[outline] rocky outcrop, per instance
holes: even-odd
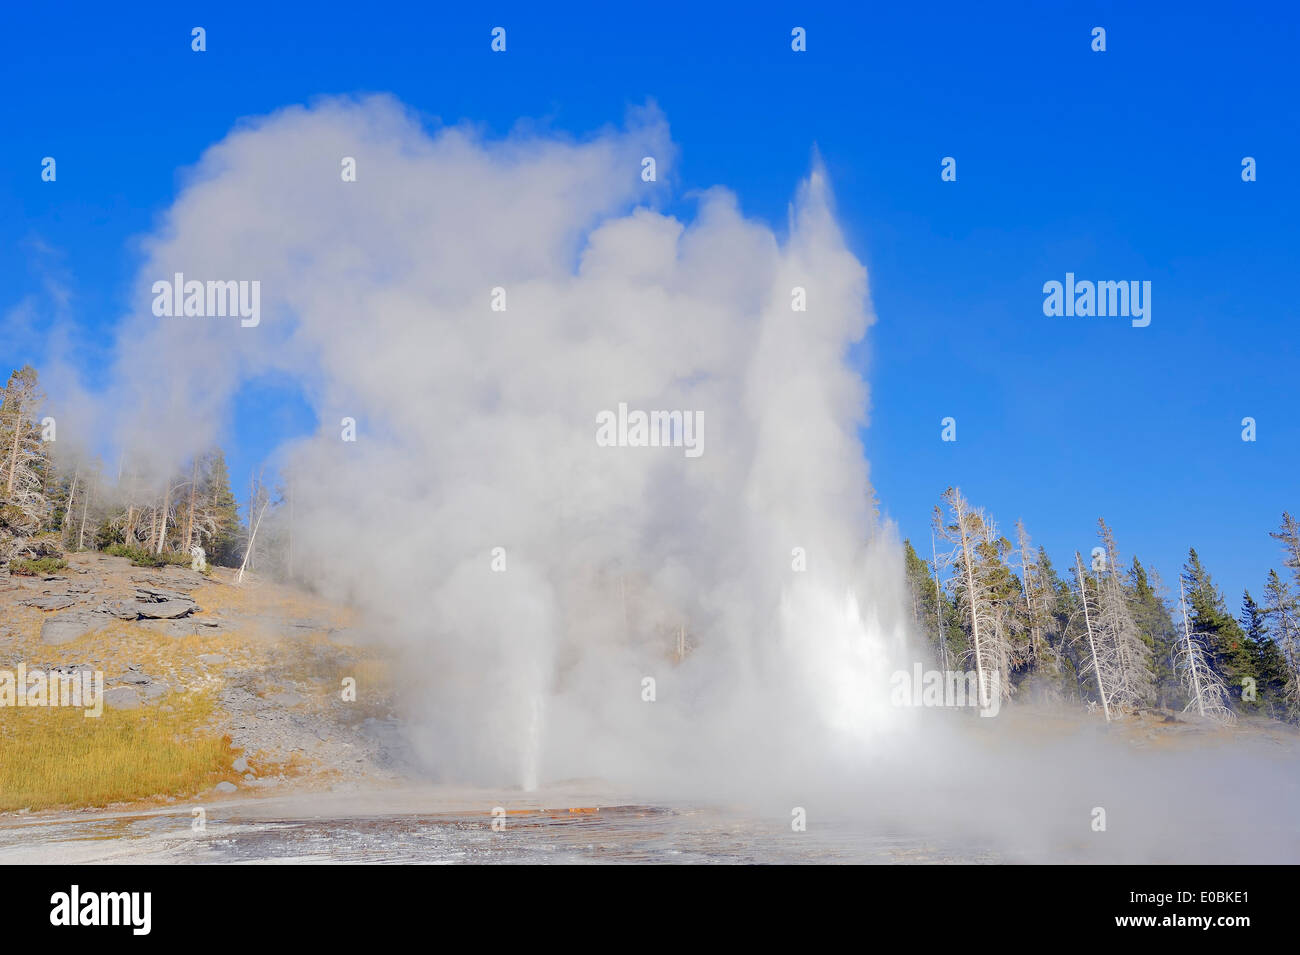
[[[86,635],[103,629],[110,622],[107,615],[84,611],[60,614],[43,621],[40,632],[41,642],[51,645],[58,645],[72,642]]]

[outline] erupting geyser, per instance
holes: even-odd
[[[661,115],[637,110],[626,128],[581,141],[524,133],[489,142],[467,129],[428,130],[389,97],[288,109],[237,130],[207,152],[147,250],[118,387],[147,430],[123,437],[181,459],[214,438],[194,425],[220,422],[242,382],[261,375],[296,384],[319,416],[319,432],[283,447],[282,468],[294,477],[297,560],[320,588],[355,601],[373,634],[407,647],[405,697],[414,745],[432,772],[445,779],[525,785],[578,775],[654,780],[684,769],[728,775],[747,758],[770,761],[868,741],[889,719],[888,679],[901,638],[901,571],[895,547],[876,530],[861,439],[868,394],[848,355],[871,323],[864,268],[844,246],[818,162],[792,205],[787,236],[742,215],[725,188],[701,192],[689,222],[664,214],[675,150]],[[155,279],[180,273],[259,282],[259,325],[153,316],[148,293]],[[698,451],[597,440],[602,417],[621,407],[689,414]],[[343,183],[321,156],[359,156],[357,181]],[[155,355],[165,386],[130,373],[140,353]],[[644,155],[657,157],[660,182],[644,183],[637,174]],[[182,357],[202,353],[210,368],[193,377]],[[356,419],[356,442],[340,441],[340,418]]]

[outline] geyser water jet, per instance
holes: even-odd
[[[493,142],[466,128],[430,129],[391,98],[380,96],[290,108],[240,127],[205,153],[148,249],[125,325],[113,408],[143,426],[120,437],[179,461],[214,438],[195,424],[222,421],[243,381],[266,374],[299,387],[321,425],[278,451],[295,491],[295,559],[325,594],[350,595],[375,636],[405,647],[403,702],[414,745],[428,771],[441,779],[532,786],[575,776],[661,781],[773,776],[789,754],[853,755],[887,724],[889,656],[901,643],[902,572],[895,545],[878,531],[860,438],[868,392],[848,355],[871,323],[865,270],[846,246],[834,219],[827,181],[818,161],[793,202],[786,236],[744,215],[723,187],[700,192],[687,220],[662,213],[675,154],[665,119],[653,110],[634,110],[625,127],[581,140],[523,132]],[[257,280],[263,299],[258,327],[153,316],[149,282],[176,273]],[[602,410],[677,409],[686,421],[708,421],[709,439],[688,455],[679,447],[601,447],[592,428]],[[365,155],[366,175],[351,183],[311,171],[329,155]],[[643,155],[656,155],[661,179],[649,189],[636,173]],[[620,577],[636,587],[635,607],[606,582]],[[133,373],[141,353],[156,357],[149,382]],[[336,421],[355,420],[355,441],[340,441]],[[191,355],[205,355],[205,376],[188,374]],[[679,628],[690,634],[690,653],[674,653]],[[659,681],[653,703],[640,697],[645,678]]]

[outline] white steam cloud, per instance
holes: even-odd
[[[375,629],[408,649],[408,715],[423,762],[442,779],[521,784],[584,775],[651,783],[672,777],[751,784],[756,773],[799,775],[807,764],[858,754],[889,722],[888,677],[902,654],[901,571],[897,547],[877,528],[860,440],[867,391],[846,356],[871,323],[864,268],[846,248],[831,212],[828,184],[817,163],[792,204],[788,237],[743,216],[724,188],[701,193],[689,223],[657,211],[669,193],[674,151],[664,119],[651,109],[633,113],[626,127],[579,141],[524,131],[495,142],[463,127],[432,132],[389,97],[288,109],[235,131],[205,154],[148,248],[119,355],[121,441],[172,463],[215,440],[237,388],[266,374],[297,383],[320,416],[321,433],[284,451],[295,494],[295,547],[321,589],[355,601]],[[193,280],[260,281],[261,324],[245,329],[237,318],[155,318],[150,309],[151,283],[180,273]],[[596,416],[619,408],[702,413],[704,454],[694,458],[675,448],[599,447]],[[641,157],[656,157],[660,182],[641,181]],[[358,420],[357,443],[340,441],[342,417]],[[341,181],[342,157],[356,158],[357,182]],[[807,311],[791,310],[793,288],[806,289]],[[671,653],[683,633],[691,652],[677,664]],[[489,308],[496,287],[506,290],[506,311]],[[504,548],[506,571],[491,568],[493,548]],[[655,703],[644,701],[644,678],[655,679]],[[806,571],[794,571],[795,547],[806,556]]]

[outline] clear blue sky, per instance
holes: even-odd
[[[1234,606],[1244,585],[1256,592],[1281,555],[1268,535],[1284,508],[1300,511],[1296,270],[1299,16],[1293,4],[1100,3],[910,4],[739,4],[720,14],[701,4],[591,4],[560,13],[551,4],[411,5],[411,10],[321,2],[290,11],[274,4],[10,5],[0,35],[5,85],[0,101],[0,316],[33,295],[50,322],[72,330],[75,360],[94,383],[139,258],[136,243],[177,194],[178,174],[241,119],[324,94],[384,91],[443,121],[474,120],[501,134],[522,116],[580,133],[621,121],[628,106],[656,100],[671,123],[685,189],[722,183],[736,191],[746,212],[783,229],[787,204],[816,143],[827,163],[850,244],[869,268],[878,321],[861,361],[871,383],[873,411],[864,438],[881,507],[928,551],[928,514],[945,486],[956,484],[1010,529],[1019,516],[1059,563],[1093,546],[1096,517],[1110,522],[1126,555],[1138,554],[1173,583],[1188,545],[1195,545]],[[1152,325],[1137,330],[1121,319],[1044,317],[1041,286],[1071,270],[1082,278],[1151,280]],[[282,436],[311,427],[310,414],[294,396],[269,386],[247,392],[232,420],[228,450],[236,485]],[[21,335],[10,322],[0,342],[0,367],[44,358],[44,327]],[[488,52],[489,30],[499,24],[510,32],[507,56]],[[46,154],[58,158],[58,183],[41,183],[38,163]],[[189,29],[207,28],[208,53],[189,52]],[[790,52],[790,27],[808,29],[808,53]],[[957,157],[958,182],[940,182],[940,157]],[[958,442],[940,442],[940,419],[957,418]],[[1092,27],[1107,28],[1107,53],[1090,51]],[[1242,183],[1240,161],[1257,158],[1258,182]],[[1257,418],[1258,442],[1242,442],[1240,420]],[[45,291],[52,282],[71,297],[57,309]]]

